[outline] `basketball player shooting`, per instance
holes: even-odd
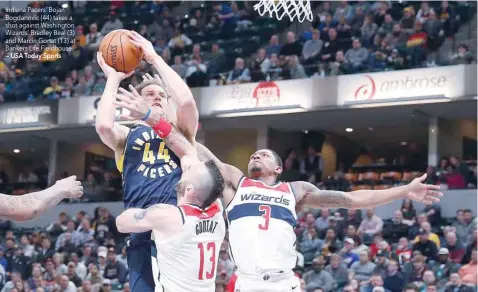
[[[19,196],[15,196],[0,194],[0,218],[7,220],[26,221],[34,219],[42,215],[55,206],[65,198],[77,198],[82,196],[83,192],[83,187],[81,186],[81,182],[76,179],[76,176],[71,176],[69,177],[58,181],[52,186],[42,191],[34,192]]]
[[[198,158],[196,147],[187,141],[182,134],[165,135],[161,131],[159,134],[180,159],[182,171],[181,179],[177,185],[178,207],[168,204],[156,204],[146,209],[130,208],[117,217],[116,222],[119,231],[125,233],[138,233],[152,230],[157,250],[157,260],[161,275],[154,291],[177,292],[214,292],[219,247],[224,239],[226,227],[224,222],[222,205],[218,198],[222,195],[224,188],[224,180],[218,167],[212,160],[200,162]],[[162,116],[153,114],[147,119],[154,125],[161,123]],[[137,115],[133,108],[130,113],[135,119],[145,115]],[[171,129],[171,133],[175,133],[177,129]]]
[[[282,291],[298,291],[300,284],[292,270],[296,264],[296,254],[295,247],[296,237],[293,231],[297,218],[296,210],[302,207],[319,208],[344,208],[357,209],[370,208],[397,200],[407,198],[425,203],[436,203],[443,195],[439,190],[439,186],[424,184],[426,174],[406,185],[382,190],[362,190],[350,192],[327,190],[320,190],[313,184],[302,181],[287,183],[277,181],[283,169],[280,157],[272,149],[261,149],[251,155],[248,166],[248,178],[234,166],[223,163],[201,144],[196,143],[199,157],[203,161],[213,160],[218,165],[225,180],[225,187],[223,198],[229,223],[230,254],[237,265],[235,291],[247,292]],[[143,116],[150,111],[137,92],[133,91],[125,96],[118,96],[117,105],[128,109],[138,116]],[[180,131],[172,130],[169,134],[170,139],[181,141],[176,135],[181,135]],[[182,147],[187,147],[187,141],[173,146],[176,152]]]
[[[146,208],[159,203],[177,206],[176,187],[181,175],[180,160],[174,153],[170,151],[164,142],[145,121],[147,116],[137,120],[135,125],[131,129],[116,122],[115,94],[119,91],[125,93],[125,89],[119,89],[120,82],[134,73],[126,73],[118,72],[107,64],[99,52],[96,58],[107,79],[105,89],[99,103],[96,119],[96,129],[102,141],[114,151],[118,169],[122,173],[124,193],[124,208]],[[151,43],[144,39],[135,38],[132,32],[130,38],[137,40],[135,44],[141,47],[144,54],[144,59],[157,70],[170,94],[176,98],[177,108],[177,114],[165,89],[156,81],[160,78],[145,77],[142,83],[137,87],[141,97],[150,109],[160,109],[168,119],[177,121],[178,128],[190,139],[194,139],[197,131],[198,119],[197,109],[190,91],[179,75],[164,62],[161,57],[156,54]],[[151,231],[138,233],[133,233],[127,242],[127,260],[130,274],[129,279],[132,291],[139,291],[146,292],[153,291],[158,277],[153,277],[151,262],[156,263],[156,259],[150,260],[156,253],[156,247],[151,241]],[[184,119],[183,108],[188,108],[188,114],[194,119]]]

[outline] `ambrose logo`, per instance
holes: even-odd
[[[362,85],[357,88],[354,94],[354,100],[358,101],[363,100],[371,100],[374,98],[376,91],[376,87],[375,82],[370,76],[366,75],[363,76],[367,79],[367,83],[366,83]]]

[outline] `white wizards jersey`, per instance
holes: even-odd
[[[153,269],[156,285],[155,292],[210,292],[215,291],[216,272],[220,248],[225,236],[226,226],[223,215],[223,208],[219,200],[204,210],[192,205],[185,204],[178,207],[182,214],[184,224],[182,230],[178,233],[167,239],[161,240],[161,233],[153,230],[153,234],[157,250],[157,259],[160,275]]]
[[[295,197],[289,183],[280,182],[274,185],[270,186],[261,181],[243,177],[240,181],[237,191],[233,199],[226,209],[229,226],[229,234],[230,254],[241,274],[255,274],[291,272],[295,266],[297,258],[295,246],[296,238],[294,231],[297,218],[295,209],[296,205]]]

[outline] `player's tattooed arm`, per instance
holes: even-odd
[[[388,203],[398,199],[406,198],[410,191],[410,187],[407,185],[381,190],[361,190],[349,192],[345,192],[330,190],[321,190],[311,183],[300,181],[290,183],[293,189],[299,206],[306,206],[314,208],[349,208],[354,209],[369,208]]]
[[[301,181],[291,182],[291,185],[295,194],[297,202],[301,206],[316,208],[352,208],[353,201],[349,193],[338,191],[325,190],[321,190],[313,184],[307,182]]]
[[[168,224],[168,218],[171,213],[171,209],[178,209],[174,206],[162,204],[157,204],[145,209],[135,208],[131,208],[124,211],[116,218],[116,223],[118,230],[122,233],[137,233],[149,231],[155,229],[161,229],[161,226]]]
[[[82,188],[79,181],[76,181],[76,177],[70,177],[59,181],[51,187],[42,191],[27,194],[19,196],[15,196],[0,194],[0,218],[18,221],[28,221],[40,216],[55,206],[65,198],[78,197],[82,195]]]

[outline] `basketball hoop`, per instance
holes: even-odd
[[[310,0],[261,0],[258,4],[254,5],[254,10],[258,11],[259,15],[264,16],[265,13],[269,13],[269,17],[274,17],[274,12],[276,19],[281,20],[287,14],[292,22],[296,17],[299,22],[303,22],[306,18],[309,22],[313,20],[313,15],[310,4]]]

